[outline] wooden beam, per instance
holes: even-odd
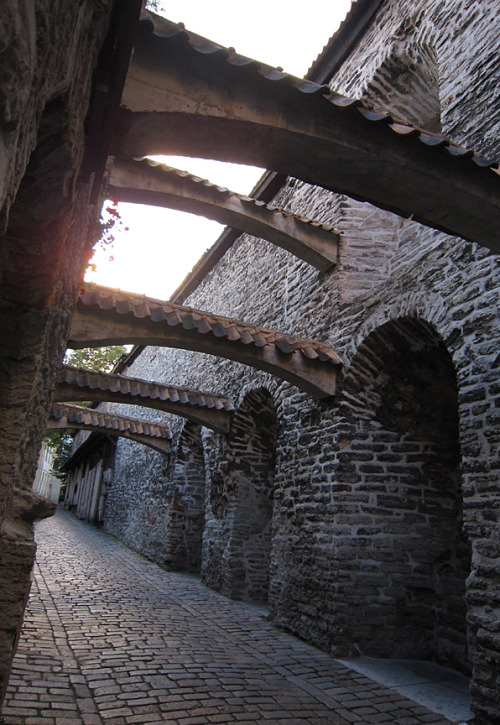
[[[59,402],[68,401],[83,401],[108,402],[152,408],[179,416],[226,435],[229,431],[233,408],[228,398],[185,388],[170,386],[137,378],[133,378],[111,373],[106,373],[67,366],[63,366],[59,375],[54,399]]]
[[[200,215],[257,237],[265,239],[281,247],[322,271],[326,271],[336,263],[338,235],[333,228],[254,199],[240,195],[182,171],[147,160],[130,161],[117,158],[112,167],[107,195],[121,201],[161,206]]]
[[[162,25],[155,34],[152,24],[146,24],[138,34],[122,102],[121,118],[113,149],[114,156],[128,158],[159,154],[172,154],[203,157],[259,166],[280,172],[375,205],[443,231],[484,245],[496,252],[500,251],[498,224],[500,205],[500,179],[498,165],[442,137],[401,124],[386,114],[379,114],[365,108],[359,102],[334,94],[329,87],[298,79],[234,53],[164,20],[154,21]]]
[[[80,296],[73,318],[68,346],[74,349],[92,346],[127,344],[162,346],[197,351],[226,358],[265,371],[290,382],[317,398],[329,397],[335,393],[336,377],[342,364],[331,345],[286,334],[198,310],[111,289],[96,286]]]
[[[163,454],[168,454],[171,449],[171,435],[168,427],[154,422],[116,415],[94,409],[66,404],[56,404],[52,407],[46,429],[78,429],[103,433],[107,435],[122,437],[145,445]]]

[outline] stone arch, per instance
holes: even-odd
[[[223,464],[213,472],[210,490],[210,510],[212,519],[207,530],[207,555],[204,561],[204,579],[208,585],[235,599],[265,602],[268,598],[270,561],[272,540],[272,526],[275,452],[277,433],[277,417],[272,397],[266,389],[260,388],[246,394],[234,417],[227,447],[227,456]]]
[[[345,377],[340,403],[339,465],[337,475],[340,492],[337,499],[338,521],[349,527],[348,546],[340,546],[335,554],[338,568],[348,572],[350,581],[343,604],[349,650],[372,656],[429,659],[468,672],[465,582],[470,570],[470,548],[462,526],[462,505],[456,374],[452,359],[440,337],[428,323],[417,319],[402,318],[385,324],[373,331],[360,346]]]
[[[203,534],[205,523],[205,492],[206,482],[204,452],[201,430],[201,426],[188,421],[184,426],[178,442],[177,455],[173,470],[173,486],[170,507],[168,543],[165,565],[171,570],[199,573],[201,568]]]

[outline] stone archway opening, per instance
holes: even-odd
[[[272,541],[272,522],[277,418],[272,397],[265,389],[257,389],[247,394],[235,415],[228,443],[227,457],[224,463],[212,476],[210,495],[210,508],[213,518],[208,528],[210,535],[207,540],[210,544],[204,564],[206,583],[231,598],[264,603],[268,600],[270,561]]]
[[[427,323],[411,319],[401,319],[386,324],[372,333],[360,347],[345,379],[342,410],[347,425],[341,447],[357,506],[351,508],[350,518],[352,538],[356,551],[351,602],[358,624],[353,623],[350,636],[354,649],[366,655],[431,660],[469,674],[465,596],[465,581],[470,571],[470,548],[462,526],[462,504],[456,374],[451,358],[442,340]]]

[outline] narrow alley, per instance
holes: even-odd
[[[341,725],[349,723],[387,723],[403,725],[452,722],[336,661],[324,653],[269,625],[263,611],[225,598],[202,586],[196,578],[167,572],[130,551],[118,541],[60,511],[55,517],[37,524],[38,551],[35,578],[3,713],[5,724],[106,725],[167,722],[180,725],[257,722],[288,725]]]

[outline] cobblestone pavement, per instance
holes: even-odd
[[[169,722],[176,725],[265,723],[269,725],[341,725],[353,723],[381,723],[403,725],[451,722],[346,667],[320,651],[272,627],[262,615],[241,604],[229,600],[203,587],[196,578],[165,572],[106,535],[60,511],[54,518],[38,523],[36,537],[39,545],[35,579],[3,714],[6,723],[32,725],[108,725]]]

